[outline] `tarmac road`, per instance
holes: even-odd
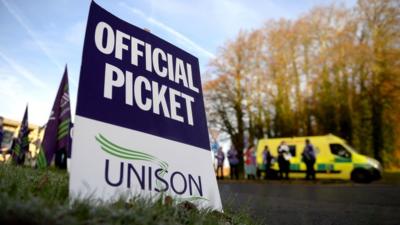
[[[245,210],[263,224],[282,225],[290,224],[321,225],[365,225],[369,224],[384,225],[400,225],[400,182],[387,183],[383,182],[376,182],[369,184],[356,184],[349,182],[340,182],[318,181],[314,183],[298,180],[293,181],[259,181],[245,182],[241,181],[237,182],[225,181],[219,182],[219,188],[224,206],[229,206],[242,211]]]

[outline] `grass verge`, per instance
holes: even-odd
[[[138,198],[127,202],[122,199],[113,203],[104,203],[91,200],[68,201],[68,175],[65,171],[61,171],[53,169],[43,170],[39,170],[23,167],[18,167],[10,165],[0,165],[0,224],[88,224],[92,225],[105,224],[220,224],[254,224],[254,222],[245,212],[235,212],[228,207],[230,206],[224,206],[225,213],[221,213],[209,210],[201,210],[182,204],[163,204],[162,201],[151,202],[147,200]]]

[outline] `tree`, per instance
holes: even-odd
[[[315,8],[296,20],[281,19],[268,21],[260,28],[247,32],[241,31],[237,37],[223,46],[215,59],[210,62],[209,79],[205,84],[206,105],[210,126],[230,134],[233,145],[241,154],[245,144],[264,137],[282,137],[304,135],[321,135],[332,133],[345,139],[364,154],[371,155],[383,162],[399,162],[393,159],[394,152],[400,156],[400,139],[395,137],[400,130],[400,15],[400,2],[395,0],[360,0],[354,8],[333,5]]]

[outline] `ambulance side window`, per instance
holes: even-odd
[[[289,150],[292,157],[295,157],[296,155],[296,145],[289,145],[288,148],[289,146]]]
[[[343,157],[346,158],[351,158],[351,153],[344,147],[340,144],[330,144],[330,147],[331,153],[337,156]]]

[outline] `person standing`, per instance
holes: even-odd
[[[314,165],[316,161],[316,155],[315,150],[313,145],[311,144],[309,139],[306,139],[305,144],[304,151],[303,149],[302,156],[303,160],[306,165],[306,178],[307,180],[311,179],[314,180],[316,179]]]
[[[231,147],[229,151],[228,150],[228,155],[227,155],[230,166],[230,178],[233,179],[239,179],[239,175],[238,166],[239,162],[238,157],[238,153],[236,149],[232,146]]]
[[[245,166],[246,174],[248,179],[256,179],[256,158],[255,154],[254,147],[255,146],[251,145],[247,149],[245,153],[246,158],[245,162]]]
[[[285,141],[282,141],[278,148],[278,159],[279,171],[279,175],[281,179],[286,178],[284,179],[289,179],[289,175],[290,161],[291,156],[289,148]]]
[[[266,177],[271,175],[271,169],[270,171],[272,160],[272,155],[270,151],[268,146],[266,145],[263,152],[263,163],[265,170],[265,174],[264,179],[266,179],[268,178]]]
[[[225,156],[222,150],[222,147],[219,147],[217,153],[215,157],[216,157],[217,161],[217,179],[222,179],[224,178],[223,167],[224,162],[225,158]]]

